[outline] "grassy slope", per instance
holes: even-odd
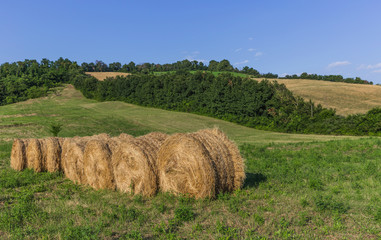
[[[381,138],[349,138],[328,136],[292,135],[260,131],[205,117],[141,107],[118,102],[99,103],[83,98],[81,94],[71,88],[66,88],[61,95],[4,106],[0,108],[0,203],[0,239],[45,238],[76,239],[133,239],[150,238],[175,239],[179,237],[201,239],[343,239],[380,238],[381,208],[379,204],[381,200],[381,161]],[[62,136],[89,135],[106,131],[114,136],[124,131],[137,136],[153,130],[169,132],[190,131],[217,125],[241,146],[241,151],[247,162],[247,179],[244,189],[231,195],[222,195],[216,200],[196,200],[164,194],[148,199],[108,191],[95,191],[85,186],[78,186],[65,179],[59,174],[35,173],[31,171],[15,172],[9,168],[10,140],[13,136],[28,137],[43,137],[49,135],[48,126],[52,121],[64,123]],[[327,141],[335,138],[339,141]]]

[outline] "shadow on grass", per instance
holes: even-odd
[[[261,182],[265,182],[267,179],[268,178],[264,175],[260,173],[246,173],[246,179],[244,184],[244,188],[250,188],[255,187],[256,189]]]

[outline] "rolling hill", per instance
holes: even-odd
[[[71,85],[67,85],[62,91],[57,94],[38,99],[32,99],[25,102],[3,106],[0,109],[2,116],[0,116],[0,127],[2,131],[0,140],[10,140],[16,137],[42,137],[50,135],[48,130],[51,123],[58,122],[63,124],[63,129],[60,135],[65,137],[89,135],[105,132],[114,135],[124,132],[134,135],[140,135],[152,131],[160,131],[168,133],[183,132],[190,132],[205,128],[218,127],[228,134],[228,136],[238,143],[249,143],[259,145],[267,144],[272,142],[277,143],[295,142],[322,141],[337,139],[355,138],[353,137],[314,135],[292,134],[281,133],[259,130],[212,118],[193,114],[169,111],[158,109],[138,106],[118,101],[110,102],[99,102],[87,99]]]

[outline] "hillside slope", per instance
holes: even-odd
[[[84,98],[82,94],[69,85],[59,94],[0,107],[0,128],[2,133],[0,139],[9,141],[15,137],[42,137],[51,135],[49,131],[50,124],[57,122],[63,124],[63,129],[59,136],[68,137],[79,135],[90,135],[105,132],[113,135],[117,135],[123,132],[129,133],[133,135],[140,135],[152,131],[160,131],[168,133],[195,131],[204,128],[218,127],[227,133],[229,137],[240,144],[245,143],[250,143],[258,145],[267,144],[273,142],[277,143],[315,141],[324,141],[336,139],[346,139],[355,137],[291,134],[264,131],[249,128],[232,123],[212,118],[187,113],[168,111],[152,108],[142,107],[117,101],[111,102],[99,102]]]
[[[286,85],[287,88],[292,91],[295,95],[303,97],[306,101],[311,100],[317,104],[321,104],[323,107],[336,109],[337,114],[346,116],[351,114],[364,113],[375,107],[381,107],[381,86],[373,85],[355,84],[336,82],[302,79],[269,79],[274,81],[275,80]],[[263,80],[257,78],[255,80]]]

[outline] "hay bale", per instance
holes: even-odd
[[[162,143],[163,143],[167,135],[158,133],[152,133],[135,139],[128,137],[129,141],[126,139],[119,142],[118,146],[112,156],[112,163],[116,186],[119,191],[134,194],[138,194],[146,196],[153,196],[158,190],[158,180],[156,163],[157,161],[157,154]]]
[[[225,143],[230,153],[232,162],[233,162],[234,172],[234,190],[237,190],[243,187],[244,182],[246,178],[245,171],[245,164],[244,160],[241,156],[240,152],[236,144],[230,140],[229,139],[222,131],[216,128],[215,128],[210,132],[212,133]]]
[[[26,166],[26,151],[24,141],[21,139],[14,139],[14,141],[12,147],[11,156],[11,160],[10,164],[12,169],[19,171],[22,171]]]
[[[91,140],[91,137],[76,137],[72,138],[67,138],[64,142],[62,148],[62,152],[61,157],[62,161],[62,169],[66,177],[76,183],[82,184],[86,184],[86,179],[84,173],[83,162],[83,158],[85,147],[87,142]]]
[[[45,170],[49,172],[57,172],[61,170],[62,169],[61,164],[61,157],[62,149],[60,143],[60,138],[51,137],[42,140],[44,146],[46,158]]]
[[[26,158],[27,162],[26,167],[29,168],[33,169],[37,172],[41,172],[43,167],[43,156],[42,154],[40,141],[37,139],[29,139],[27,144],[26,151]]]
[[[212,197],[219,193],[225,192],[229,192],[242,187],[245,178],[244,167],[244,163],[235,144],[229,140],[223,132],[217,129],[205,129],[194,133],[184,134],[177,134],[168,138],[162,146],[158,155],[158,174],[160,181],[160,187],[162,191],[169,192],[176,194],[189,194],[197,198]]]
[[[202,198],[207,197],[211,198],[215,196],[216,192],[216,171],[213,165],[213,162],[208,151],[200,141],[190,134],[176,134],[167,138],[166,140],[162,145],[158,153],[157,164],[161,190],[165,192],[171,192],[175,194],[188,194],[197,198]]]
[[[88,184],[95,189],[115,189],[114,176],[111,164],[112,153],[110,149],[109,145],[116,145],[112,142],[108,143],[107,141],[96,139],[97,140],[92,140],[87,143],[85,148],[83,160],[84,170],[84,174]]]

